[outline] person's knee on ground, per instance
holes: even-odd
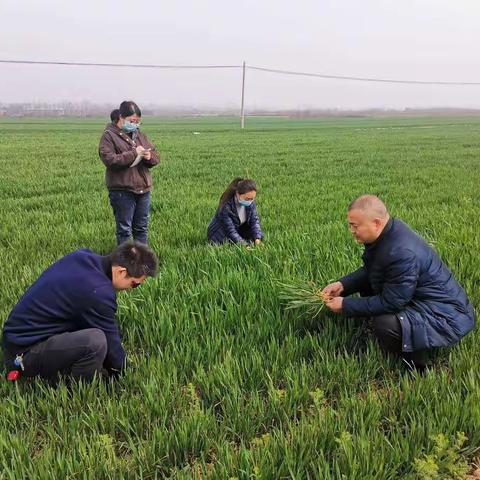
[[[386,314],[377,316],[371,318],[370,325],[374,334],[377,339],[382,350],[386,352],[396,354],[401,353],[401,326],[399,321],[395,314]]]
[[[85,348],[84,348],[82,356],[72,365],[71,372],[72,377],[78,380],[90,381],[94,378],[95,374],[99,374],[102,370],[107,352],[107,342],[105,334],[102,330],[95,328],[85,329],[78,332],[78,342],[83,344]]]
[[[61,334],[53,336],[27,350],[24,356],[24,377],[38,377],[42,378],[51,384],[56,385],[61,375],[66,375],[78,380],[91,381],[97,372],[101,372],[107,352],[107,340],[103,331],[96,328],[90,328]]]
[[[386,314],[370,318],[370,324],[382,350],[387,353],[400,356],[410,370],[424,371],[426,367],[428,359],[428,350],[422,350],[411,352],[402,352],[402,331],[400,322],[395,314]]]
[[[411,352],[403,352],[402,357],[405,362],[410,370],[414,370],[422,373],[426,370],[429,359],[429,349],[422,349],[424,350],[419,350]]]

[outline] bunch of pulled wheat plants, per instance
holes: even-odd
[[[302,283],[288,284],[281,283],[279,284],[281,288],[280,298],[285,305],[286,310],[300,310],[305,315],[314,318],[318,316],[324,307],[326,301],[328,301],[329,297],[322,293],[321,289],[316,287],[313,282],[306,282]]]

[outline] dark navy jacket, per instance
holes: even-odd
[[[377,241],[370,245],[365,246],[363,257],[364,266],[355,272],[340,279],[344,289],[344,297],[360,291],[364,296],[360,298],[343,298],[343,314],[347,316],[375,316],[388,313],[396,313],[401,324],[403,341],[402,350],[407,352],[427,348],[449,346],[457,342],[475,326],[476,316],[465,292],[433,249],[417,234],[399,219],[390,219]]]
[[[113,287],[111,277],[111,265],[108,259],[88,250],[78,250],[62,258],[45,270],[26,292],[13,309],[4,325],[3,332],[4,340],[10,344],[21,346],[28,346],[43,341],[54,335],[89,328],[99,328],[105,333],[108,345],[108,350],[104,366],[108,369],[122,370],[125,362],[125,352],[121,344],[119,330],[115,320],[117,304],[116,299],[116,292]]]
[[[246,239],[240,233],[240,226],[242,230],[246,227],[249,231],[250,240],[259,239],[263,239],[263,234],[261,230],[260,223],[256,208],[255,201],[246,209],[246,222],[241,226],[239,217],[237,211],[237,206],[234,196],[223,207],[218,209],[208,228],[207,232],[208,240],[213,243],[219,244],[228,241],[235,243],[245,243]]]

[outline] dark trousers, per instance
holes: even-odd
[[[402,352],[402,331],[400,322],[395,314],[385,314],[370,318],[369,323],[377,339],[382,350],[388,353],[399,355],[403,358],[409,368],[421,370],[425,369],[428,359],[428,350],[420,350],[412,352]]]
[[[116,222],[116,232],[117,244],[119,245],[133,237],[137,241],[147,244],[148,228],[148,222],[150,202],[150,192],[141,194],[137,194],[124,190],[110,190],[109,195],[110,203],[113,210]]]
[[[4,343],[4,359],[7,371],[14,369],[14,360],[17,354],[23,354],[24,370],[21,376],[30,377],[38,376],[54,383],[58,380],[59,375],[68,375],[77,380],[91,381],[96,373],[100,373],[107,353],[107,341],[103,331],[95,328],[81,330],[54,335],[46,340],[29,347],[25,347]]]

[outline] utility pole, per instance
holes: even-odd
[[[243,65],[242,84],[241,105],[241,128],[243,131],[245,123],[244,103],[245,83],[245,76],[246,66],[245,61],[243,61]]]

